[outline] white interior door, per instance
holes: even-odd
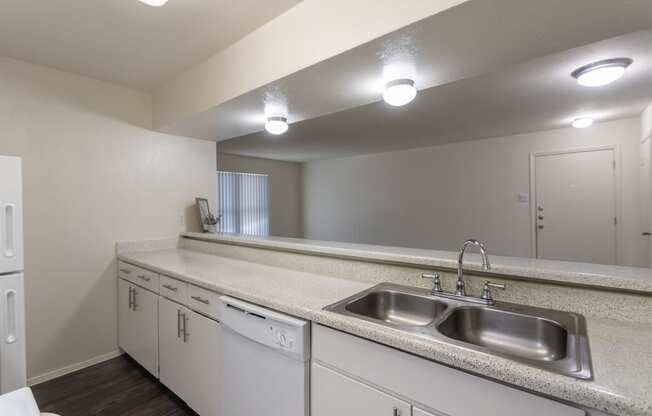
[[[651,240],[652,226],[652,171],[651,167],[652,159],[652,136],[645,139],[641,144],[640,184],[641,206],[641,216],[642,232],[644,236],[644,243],[647,244],[647,251],[650,255],[648,265],[652,265],[652,244]]]
[[[616,264],[616,241],[617,243],[615,153],[614,148],[539,155],[535,156],[535,185],[536,245],[538,258],[608,264]]]

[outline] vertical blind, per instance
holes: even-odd
[[[217,177],[219,214],[221,215],[219,223],[219,232],[234,233],[263,236],[268,235],[269,231],[268,175],[217,171]]]

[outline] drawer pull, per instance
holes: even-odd
[[[152,279],[151,278],[144,275],[138,275],[137,277],[147,282],[148,282]]]
[[[124,268],[120,268],[119,270],[124,273],[127,274],[131,274],[131,270]]]
[[[192,299],[198,302],[208,305],[210,304],[210,301],[208,299],[204,299],[199,296],[191,296],[191,300]]]
[[[176,292],[178,291],[178,288],[170,285],[165,284],[161,286],[171,291]]]
[[[394,407],[393,410],[393,416],[401,416],[401,414],[400,410],[396,407]]]

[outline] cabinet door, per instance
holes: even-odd
[[[188,385],[192,387],[188,392],[186,403],[201,416],[219,416],[221,406],[221,374],[222,370],[221,359],[221,325],[217,322],[192,311],[188,314],[186,353],[187,366],[186,370],[190,379]]]
[[[158,296],[157,295],[119,278],[119,346],[134,359],[152,374],[158,378]]]
[[[159,298],[159,341],[160,363],[160,381],[184,401],[188,402],[190,393],[192,380],[188,366],[188,351],[187,342],[190,339],[184,335],[184,325],[188,325],[188,309],[165,298]]]
[[[411,409],[409,404],[405,402],[315,363],[313,363],[311,378],[311,416],[331,416],[336,415],[359,416],[410,416]]]

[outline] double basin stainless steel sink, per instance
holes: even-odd
[[[578,314],[500,302],[493,305],[481,305],[435,296],[428,290],[384,283],[324,308],[333,312],[381,324],[409,332],[430,337],[470,349],[510,359],[561,374],[581,379],[592,379],[592,374],[585,319]]]

